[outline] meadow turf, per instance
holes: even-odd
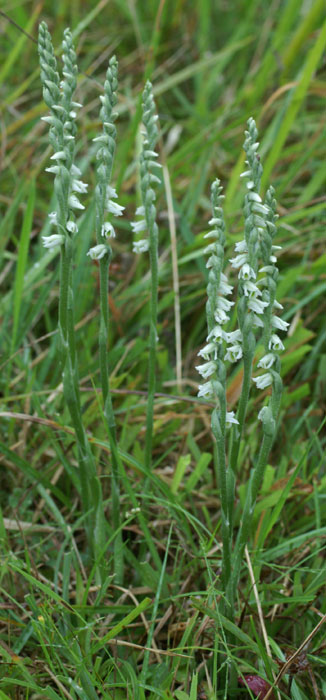
[[[326,475],[325,464],[326,327],[325,176],[325,65],[326,24],[324,2],[294,0],[214,2],[210,0],[121,0],[37,2],[33,0],[8,0],[1,5],[0,85],[1,93],[0,251],[1,255],[0,342],[1,351],[0,446],[0,699],[191,700],[229,697],[218,681],[220,666],[232,662],[239,676],[257,673],[272,682],[286,658],[312,637],[280,679],[275,697],[302,700],[326,697],[325,602]],[[254,522],[241,571],[233,623],[221,613],[221,502],[214,470],[210,403],[198,398],[197,353],[206,340],[206,277],[204,236],[210,226],[210,184],[218,176],[225,192],[227,272],[233,285],[238,280],[228,261],[243,233],[243,134],[250,115],[257,121],[263,167],[262,192],[274,185],[279,217],[276,244],[281,245],[277,299],[284,305],[283,318],[290,323],[281,360],[284,387],[278,429],[254,513]],[[48,23],[60,69],[63,29],[71,27],[79,68],[76,96],[80,103],[76,160],[89,187],[79,228],[74,266],[75,325],[83,419],[101,483],[108,530],[102,564],[107,575],[99,582],[85,533],[88,514],[83,510],[74,431],[63,396],[58,336],[59,255],[42,247],[42,236],[50,234],[48,215],[54,208],[53,179],[44,169],[51,164],[47,125],[39,118],[49,113],[43,101],[37,50],[38,24],[43,20]],[[109,279],[109,358],[111,391],[119,446],[120,533],[113,527],[111,452],[101,398],[98,351],[99,305],[99,266],[85,255],[95,241],[95,137],[100,131],[99,102],[109,61],[114,53],[119,61],[117,144],[112,179],[126,212],[117,221]],[[138,166],[140,149],[141,95],[146,79],[152,81],[161,132],[157,148],[163,169],[162,184],[155,189],[159,237],[158,342],[151,473],[145,461],[150,280],[147,256],[134,256],[130,224],[141,201]],[[235,530],[239,527],[249,472],[259,446],[261,425],[256,418],[266,394],[252,389],[236,477]],[[242,379],[241,366],[232,365],[227,384],[228,410],[236,410]],[[117,536],[123,547],[123,576],[117,580],[114,563]],[[236,697],[247,697],[240,687]]]

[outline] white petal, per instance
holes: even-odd
[[[264,389],[270,385],[272,384],[273,379],[271,374],[269,372],[258,377],[253,378],[254,383],[255,382],[258,389]]]
[[[286,331],[288,327],[290,324],[287,322],[276,316],[273,316],[272,319],[272,326],[280,330]]]

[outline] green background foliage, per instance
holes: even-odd
[[[203,252],[210,214],[209,189],[216,176],[224,184],[228,260],[243,231],[242,205],[245,188],[239,179],[244,164],[243,134],[249,115],[255,117],[260,135],[264,193],[270,183],[274,186],[280,215],[276,244],[281,245],[278,296],[290,327],[282,357],[283,395],[279,428],[255,514],[255,526],[251,534],[250,555],[273,657],[282,660],[288,648],[297,649],[325,612],[325,432],[324,428],[326,360],[325,345],[325,87],[322,57],[326,41],[325,3],[319,0],[258,0],[229,2],[206,0],[122,0],[37,2],[8,0],[1,8],[1,57],[0,66],[2,142],[0,182],[1,330],[1,489],[1,614],[0,649],[3,660],[0,698],[137,698],[195,700],[198,687],[210,699],[221,697],[216,682],[217,667],[225,651],[225,623],[218,614],[220,562],[220,499],[212,468],[211,407],[197,399],[197,353],[207,336],[205,311],[207,276]],[[62,397],[61,376],[57,360],[58,255],[41,247],[41,236],[49,232],[48,213],[53,210],[53,178],[46,172],[51,154],[47,125],[39,119],[48,112],[42,100],[36,41],[39,21],[48,22],[59,64],[63,29],[72,28],[79,65],[77,99],[84,106],[79,112],[77,161],[90,188],[79,230],[74,275],[76,336],[84,421],[96,458],[109,524],[111,487],[110,458],[99,393],[98,342],[99,270],[85,255],[95,240],[94,220],[95,148],[91,141],[99,132],[99,100],[110,56],[116,53],[119,63],[117,149],[112,180],[127,215],[117,221],[110,275],[110,350],[111,386],[124,473],[120,483],[122,530],[126,566],[124,588],[114,584],[112,532],[106,554],[108,579],[99,590],[86,557],[74,436]],[[138,159],[140,148],[141,94],[146,78],[153,83],[161,133],[158,147],[165,177],[157,193],[159,236],[159,338],[153,445],[153,471],[145,503],[142,499],[148,352],[149,281],[147,258],[133,256],[130,223],[140,202]],[[257,671],[271,679],[271,670],[278,667],[266,655],[252,583],[244,561],[237,605],[233,647],[227,651],[237,660],[239,674]],[[311,670],[282,682],[282,697],[304,700],[325,692],[325,645],[321,628],[307,649]],[[241,452],[241,469],[237,475],[235,520],[239,524],[249,470],[260,439],[257,414],[264,396],[253,389]],[[242,373],[235,365],[228,379],[228,408],[233,410],[239,394]],[[171,260],[177,259],[180,299],[180,341],[175,342],[175,269]],[[182,347],[182,380],[177,382],[176,361]],[[145,522],[132,509],[140,507],[150,515]]]

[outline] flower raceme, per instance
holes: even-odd
[[[273,373],[271,369],[279,371],[279,361],[277,353],[285,348],[275,330],[286,331],[289,325],[273,312],[283,307],[275,299],[276,280],[278,275],[275,252],[281,247],[273,245],[273,237],[276,231],[276,203],[273,197],[273,189],[269,188],[264,203],[259,193],[262,166],[257,156],[258,143],[256,126],[253,119],[249,119],[244,148],[247,155],[247,168],[241,176],[248,179],[244,205],[245,224],[244,239],[235,244],[235,256],[230,259],[231,267],[238,273],[238,314],[240,329],[227,333],[227,325],[230,321],[230,312],[235,303],[229,299],[233,288],[229,283],[223,270],[223,264],[225,237],[225,227],[221,202],[222,198],[219,180],[212,185],[218,198],[213,205],[213,216],[209,222],[213,229],[205,234],[205,238],[213,239],[204,251],[209,257],[206,266],[209,272],[207,311],[208,329],[206,344],[197,354],[206,362],[195,367],[206,383],[199,386],[199,397],[212,398],[213,394],[214,378],[218,377],[220,365],[226,362],[236,363],[243,358],[244,333],[252,332],[256,343],[263,342],[266,351],[259,361],[257,367],[265,370],[265,374],[252,378],[257,388],[263,390],[273,384]],[[262,338],[257,338],[257,328]]]

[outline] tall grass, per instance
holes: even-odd
[[[90,187],[74,194],[85,208],[67,211],[62,162],[54,196],[52,176],[44,172],[54,151],[48,145],[35,44],[4,18],[2,77],[5,91],[2,103],[4,129],[0,251],[2,258],[1,341],[6,352],[2,361],[1,446],[3,477],[0,526],[3,677],[0,682],[1,697],[165,698],[231,697],[233,685],[251,676],[277,683],[281,697],[306,699],[325,695],[323,646],[325,494],[323,411],[324,343],[323,160],[322,90],[320,60],[324,42],[322,3],[276,3],[275,7],[258,2],[221,8],[210,3],[172,6],[119,3],[116,7],[99,3],[86,12],[80,4],[51,6],[45,18],[52,27],[55,60],[77,83],[75,101],[82,104],[76,125],[62,132],[75,137],[74,160]],[[243,360],[229,342],[221,358],[228,372],[213,379],[218,385],[209,399],[197,398],[198,377],[195,369],[206,335],[217,324],[205,316],[206,288],[216,292],[218,277],[205,267],[207,221],[223,213],[224,272],[235,287],[227,332],[246,329],[251,315],[239,267],[230,268],[234,245],[243,241],[241,209],[244,197],[242,135],[251,114],[260,128],[262,173],[258,204],[269,210],[249,214],[255,199],[247,200],[243,217],[262,216],[271,240],[278,214],[276,245],[283,245],[278,257],[277,300],[283,303],[282,319],[290,323],[279,362],[269,366],[271,313],[265,305],[261,330],[253,329],[254,349],[249,331]],[[144,140],[138,133],[142,117],[141,92],[147,78],[151,81],[160,120],[159,159],[164,165],[164,178],[153,182],[158,236],[157,281],[151,275],[147,252],[137,257],[132,254],[130,224],[143,193],[138,163]],[[170,240],[179,266],[183,384],[175,373],[174,309]],[[34,39],[41,8],[30,3],[5,10]],[[259,362],[273,382],[258,391],[249,380]],[[273,296],[275,271],[266,272],[258,302]],[[256,275],[270,254],[270,240],[260,236]],[[154,294],[157,298],[155,345],[147,342]],[[65,215],[66,230],[50,229],[49,213],[58,210],[59,217]],[[42,246],[42,238],[65,235],[58,248]],[[67,46],[61,59],[61,35],[66,25],[73,27]],[[115,187],[125,208],[123,217],[114,215]],[[172,193],[166,210],[164,186],[168,172]],[[219,180],[210,205],[208,192],[217,176]],[[119,55],[119,87],[116,81],[114,54]],[[78,74],[74,69],[73,42],[78,53]],[[290,650],[294,658],[277,673]],[[69,259],[68,276],[58,262]],[[147,379],[155,361],[155,384]],[[111,189],[101,186],[102,174]],[[275,196],[266,189],[273,181]],[[225,202],[219,200],[223,183]]]

